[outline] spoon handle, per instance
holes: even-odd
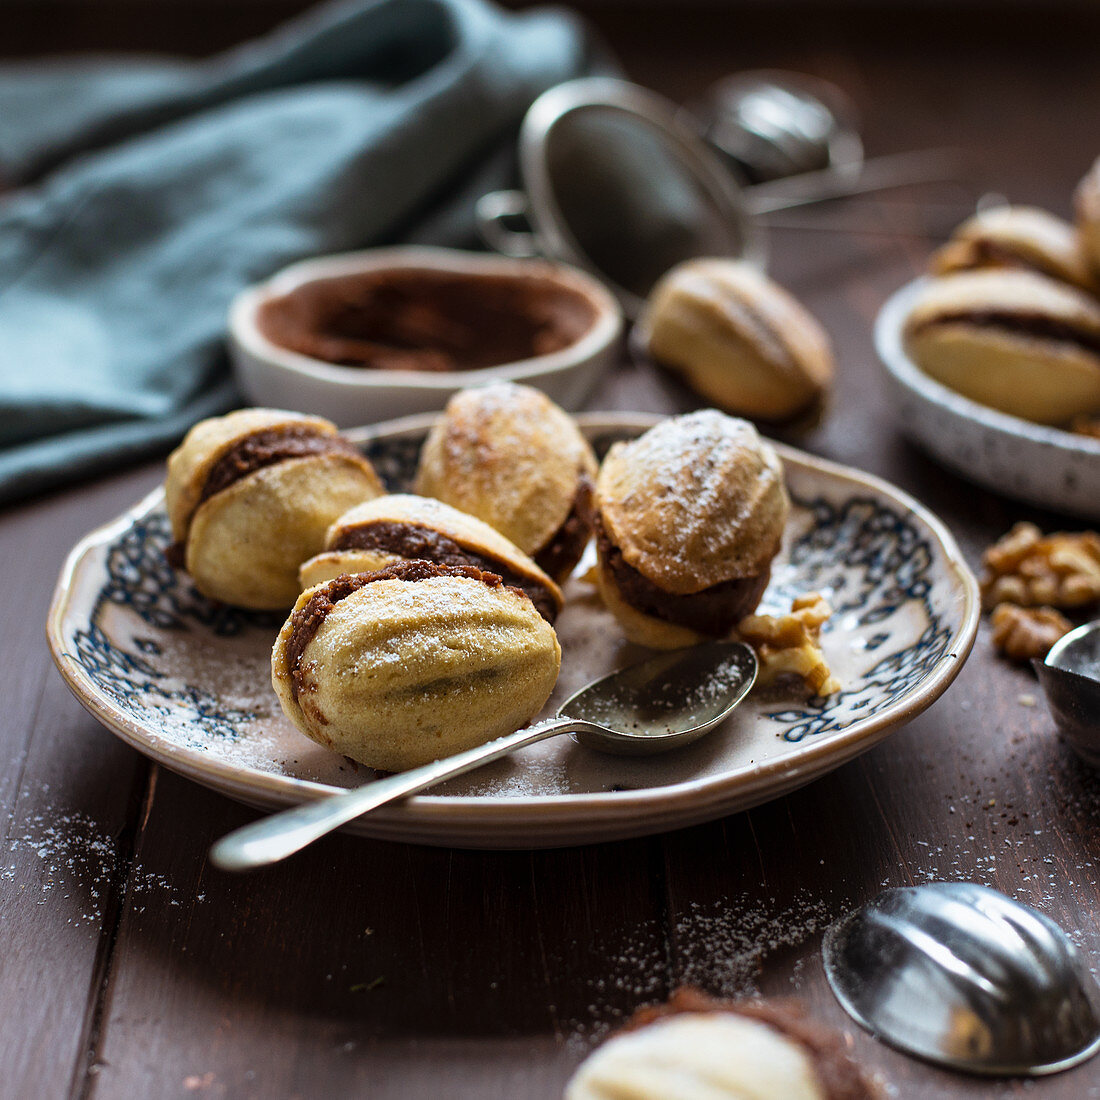
[[[210,861],[222,870],[237,871],[250,870],[282,860],[310,843],[367,812],[471,770],[520,748],[559,734],[576,731],[587,724],[566,718],[554,718],[517,731],[458,754],[376,781],[334,796],[321,797],[251,823],[221,838],[210,849]]]

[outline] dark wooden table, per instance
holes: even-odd
[[[1100,959],[1099,780],[1058,740],[1031,675],[992,658],[986,625],[955,685],[927,713],[868,754],[798,793],[725,820],[651,839],[535,854],[445,851],[334,836],[280,867],[240,879],[217,873],[205,863],[210,842],[254,813],[145,761],[80,710],[49,661],[42,635],[46,605],[65,551],[83,532],[117,514],[162,477],[156,463],[6,510],[1,523],[0,807],[5,811],[0,883],[0,1093],[7,1096],[554,1097],[589,1045],[621,1017],[685,980],[720,994],[798,994],[822,1020],[851,1032],[854,1053],[905,1097],[1100,1096],[1100,1062],[1042,1082],[985,1082],[942,1073],[902,1057],[849,1026],[823,982],[819,939],[830,921],[884,887],[937,879],[982,881],[1034,905],[1067,928],[1092,959]],[[1095,63],[1096,23],[1077,15],[1066,28],[1030,17],[963,19],[917,7],[893,20],[814,9],[801,15],[715,12],[684,18],[601,8],[598,21],[637,77],[677,97],[698,93],[716,74],[752,64],[797,67],[839,79],[860,101],[872,152],[954,143],[970,151],[966,187],[850,203],[776,219],[772,270],[822,318],[835,340],[840,375],[830,419],[801,443],[812,451],[889,477],[944,517],[975,567],[983,547],[1021,516],[1060,528],[1074,521],[1035,513],[946,474],[900,438],[873,357],[869,326],[884,297],[918,269],[940,233],[986,188],[1068,214],[1070,189],[1100,149],[1100,68]],[[682,409],[686,395],[647,372],[624,365],[599,392],[593,408]]]

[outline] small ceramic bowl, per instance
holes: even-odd
[[[1100,440],[1030,422],[980,404],[947,387],[923,372],[907,355],[901,338],[904,322],[926,280],[920,278],[898,290],[881,309],[875,325],[875,343],[892,396],[898,423],[905,434],[946,466],[970,480],[992,490],[1048,509],[1065,511],[1087,519],[1100,520]]]
[[[451,395],[463,388],[503,378],[538,387],[565,409],[577,410],[617,352],[624,319],[617,301],[599,282],[569,266],[537,260],[521,260],[452,250],[409,246],[381,249],[316,258],[293,265],[236,296],[229,313],[229,351],[239,387],[251,403],[321,415],[344,427],[441,409]],[[592,305],[594,319],[577,340],[559,351],[478,369],[430,372],[342,366],[274,344],[261,330],[257,317],[265,302],[287,294],[312,281],[371,272],[409,269],[482,276],[546,279],[582,295]]]

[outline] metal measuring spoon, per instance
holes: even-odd
[[[693,742],[724,720],[749,692],[758,671],[754,650],[740,642],[714,642],[657,656],[604,677],[580,690],[562,704],[556,717],[447,758],[351,790],[283,811],[234,831],[215,843],[210,851],[211,862],[224,870],[243,871],[276,862],[367,812],[464,773],[528,745],[565,733],[586,747],[618,755],[646,755],[664,752]]]
[[[1091,766],[1100,766],[1100,620],[1084,625],[1068,633],[1053,645],[1044,662],[1032,661],[1056,723],[1076,753]]]
[[[886,891],[830,929],[822,946],[826,976],[841,1005],[860,1025],[900,1050],[952,1068],[987,1075],[1045,1075],[1068,1069],[1092,1057],[1100,1047],[1096,984],[1084,961],[1061,928],[1047,917],[985,886],[964,883],[937,883]]]

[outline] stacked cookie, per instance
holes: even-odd
[[[979,403],[1026,420],[1091,434],[1100,412],[1100,160],[1078,187],[1076,227],[1036,208],[1007,206],[990,209],[963,223],[931,260],[932,278],[914,302],[903,331],[908,355],[930,376]]]

